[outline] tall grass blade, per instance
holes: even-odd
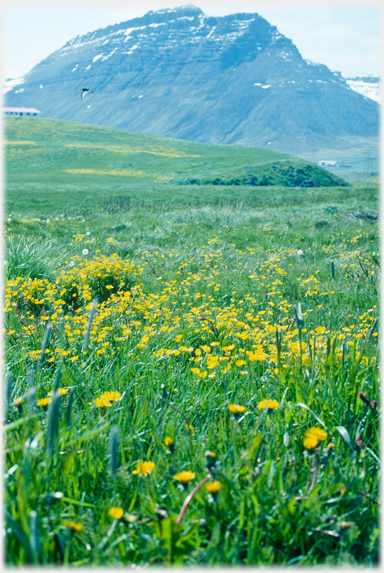
[[[378,318],[376,318],[372,325],[372,326],[368,333],[366,338],[366,342],[369,342],[373,334],[378,321]]]
[[[7,417],[8,411],[11,401],[12,397],[12,387],[13,379],[12,374],[9,370],[6,374],[5,379],[4,397],[5,403],[4,418],[6,421]]]
[[[30,387],[26,394],[27,407],[27,411],[29,416],[33,416],[35,412],[36,408],[36,395],[37,391],[36,387]]]
[[[301,304],[299,301],[298,305],[293,307],[294,314],[296,323],[299,329],[303,328],[305,323],[304,324],[304,319],[302,313]]]
[[[44,361],[45,356],[45,352],[48,346],[49,342],[50,335],[52,330],[52,324],[49,322],[46,326],[42,343],[40,356],[38,362],[38,371],[42,368]]]
[[[119,466],[120,461],[119,456],[119,452],[120,432],[118,426],[113,426],[110,432],[109,437],[108,449],[109,467],[113,481],[116,477]]]
[[[62,366],[60,363],[55,373],[53,383],[53,389],[52,387],[53,394],[56,392],[60,384],[62,376]]]
[[[85,351],[88,349],[90,334],[90,332],[94,316],[96,309],[97,303],[97,299],[96,299],[92,301],[90,310],[89,311],[88,319],[84,337],[83,346],[82,350]]]
[[[335,426],[335,427],[341,435],[347,444],[348,444],[352,451],[353,452],[355,451],[353,446],[352,441],[349,434],[347,430],[344,426]]]
[[[66,426],[69,426],[71,419],[71,413],[74,401],[75,387],[75,385],[70,391],[68,395],[68,401],[66,411],[65,420]]]
[[[30,543],[31,547],[34,557],[34,561],[36,564],[39,562],[40,542],[38,533],[37,522],[37,513],[34,509],[30,513]]]
[[[15,536],[17,537],[23,548],[27,558],[27,562],[32,563],[34,562],[34,554],[32,550],[30,542],[27,535],[17,521],[14,520],[9,512],[5,509],[6,520],[10,526]]]
[[[52,459],[54,455],[56,446],[57,446],[59,427],[60,404],[61,396],[57,391],[53,396],[51,402],[49,406],[47,418],[47,441],[48,453]]]

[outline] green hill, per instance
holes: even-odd
[[[5,154],[5,167],[7,182],[7,207],[21,193],[21,204],[23,200],[42,206],[46,204],[46,194],[50,195],[50,201],[65,201],[68,197],[77,204],[85,199],[92,201],[132,192],[143,199],[148,191],[163,193],[176,188],[182,193],[199,185],[207,186],[207,192],[213,192],[217,185],[242,186],[255,192],[262,186],[277,185],[285,187],[344,186],[347,182],[314,164],[292,155],[262,148],[198,144],[179,140],[60,120],[21,118],[6,118],[4,134]]]

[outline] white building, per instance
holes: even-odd
[[[319,161],[319,165],[322,166],[338,166],[338,162],[337,161],[325,160],[321,160],[323,161]]]
[[[3,115],[10,116],[35,116],[40,113],[40,111],[34,108],[16,107],[2,107]]]

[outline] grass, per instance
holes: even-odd
[[[34,204],[30,195],[15,195],[15,179],[10,174],[6,200],[13,207],[6,215],[5,318],[5,466],[6,552],[8,564],[63,565],[280,565],[289,566],[332,565],[377,565],[379,557],[379,389],[378,306],[379,272],[377,207],[379,186],[373,180],[344,187],[302,188],[160,184],[120,189],[114,196],[94,193],[89,204],[82,204],[81,183]],[[47,179],[43,170],[35,173],[36,190]],[[59,185],[61,174],[48,176]]]

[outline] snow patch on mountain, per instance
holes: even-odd
[[[347,83],[351,89],[368,98],[381,104],[381,82],[379,77],[375,76],[367,76],[365,77],[357,77],[351,78],[349,77],[345,78]]]
[[[22,77],[20,78],[15,79],[7,78],[5,81],[3,87],[3,94],[4,94],[11,90],[18,85],[24,82],[24,77]]]

